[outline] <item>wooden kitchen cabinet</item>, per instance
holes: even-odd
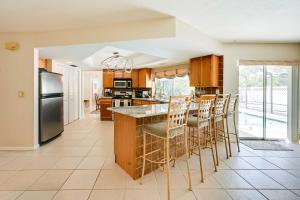
[[[146,105],[150,104],[150,101],[144,100],[143,99],[141,103],[143,104],[141,105]]]
[[[112,100],[110,99],[100,99],[100,118],[102,121],[105,120],[112,120],[112,112],[108,110],[107,109],[107,108],[112,107]]]
[[[127,79],[131,79],[132,77],[132,72],[128,73],[127,72],[123,72],[123,78]]]
[[[190,84],[191,86],[200,87],[218,87],[219,85],[219,57],[215,55],[207,55],[209,56],[205,56],[196,58],[192,58],[190,64]]]
[[[133,106],[137,106],[142,105],[142,101],[137,99],[133,99]]]
[[[115,71],[114,74],[114,78],[125,79],[131,79],[132,77],[131,78],[131,73],[128,73],[122,70],[118,70],[120,71]]]
[[[143,69],[139,69],[139,75],[138,73],[139,78],[138,76],[139,80],[139,88],[150,88],[152,87],[151,74],[151,69],[145,68]]]
[[[202,63],[201,58],[193,58],[192,60],[191,58],[190,65],[190,86],[194,86],[196,87],[200,85],[200,77],[201,61]]]
[[[132,70],[131,74],[132,80],[132,87],[134,88],[138,88],[139,86],[139,70],[135,69],[136,70]]]
[[[114,73],[108,73],[107,70],[103,70],[103,88],[112,88],[113,86]]]

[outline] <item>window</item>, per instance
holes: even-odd
[[[181,77],[176,77],[171,79],[169,78],[162,78],[158,79],[157,77],[155,80],[155,96],[158,97],[166,98],[170,96],[185,95],[191,95],[192,88],[189,85],[189,76],[185,75],[187,76]]]

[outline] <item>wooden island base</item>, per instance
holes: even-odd
[[[142,134],[142,128],[141,128],[143,124],[152,123],[162,121],[166,119],[166,115],[162,115],[142,118],[136,118],[118,113],[114,113],[114,144],[115,162],[130,175],[133,179],[137,179],[141,176],[142,170],[143,139]],[[163,158],[163,141],[153,137],[147,135],[146,153],[154,150],[159,149],[160,150],[148,156],[152,156],[151,159],[155,159],[160,160]],[[175,154],[175,141],[177,144],[176,151],[177,157],[183,155],[184,151],[184,140],[183,136],[179,136],[170,143],[171,149],[171,154],[174,158]],[[145,174],[155,170],[159,167],[158,164],[146,162]]]

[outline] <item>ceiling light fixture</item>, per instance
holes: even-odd
[[[131,58],[120,55],[119,52],[113,52],[113,55],[105,59],[101,62],[101,67],[107,71],[108,72],[120,71],[122,70],[126,72],[127,73],[131,73],[133,66],[133,62]]]

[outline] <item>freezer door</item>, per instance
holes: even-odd
[[[55,97],[51,98],[48,98],[40,99],[40,114],[39,119],[40,119],[39,123],[39,127],[40,131],[39,132],[39,139],[40,143],[46,142],[48,140],[58,135],[64,131],[63,107],[63,97]]]
[[[42,96],[46,96],[50,94],[59,94],[63,93],[63,88],[62,75],[60,74],[48,72],[41,72],[40,75],[40,93]]]

